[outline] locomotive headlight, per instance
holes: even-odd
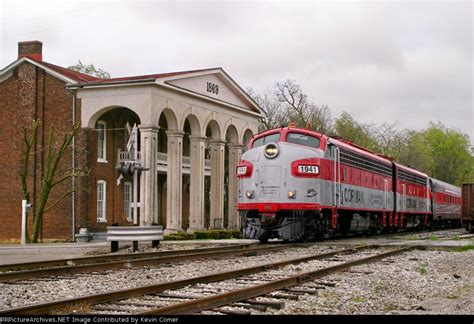
[[[287,193],[288,199],[295,199],[296,197],[296,190],[289,190]]]
[[[246,191],[246,197],[249,199],[253,199],[255,195],[255,191],[253,190],[249,190],[251,191]]]
[[[279,151],[278,145],[275,143],[270,143],[268,144],[267,144],[264,150],[264,153],[266,157],[270,159],[274,158],[278,155]]]

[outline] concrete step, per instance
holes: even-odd
[[[91,233],[92,237],[91,242],[105,242],[107,237],[107,233],[105,232],[101,232],[97,233]]]

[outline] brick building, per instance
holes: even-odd
[[[21,201],[23,197],[19,174],[23,153],[23,127],[31,128],[33,119],[40,119],[31,156],[34,167],[30,168],[29,184],[32,203],[37,200],[45,163],[45,153],[50,129],[54,128],[57,138],[69,131],[74,121],[81,121],[81,129],[74,143],[74,148],[66,153],[61,166],[62,170],[88,169],[88,176],[76,178],[76,192],[63,200],[43,218],[41,239],[46,240],[55,239],[72,240],[82,227],[92,232],[105,231],[106,226],[115,223],[123,225],[141,225],[162,224],[168,232],[209,228],[238,228],[239,220],[235,206],[237,194],[237,181],[233,174],[246,142],[257,130],[257,124],[261,111],[258,106],[226,72],[219,68],[108,79],[101,79],[80,73],[43,61],[41,41],[18,43],[18,59],[0,71],[0,155],[0,176],[3,180],[0,186],[0,241],[19,241],[21,233]],[[130,127],[137,125],[137,154],[139,163],[147,169],[138,177],[120,177],[117,168],[121,162],[130,160]],[[49,201],[54,202],[74,186],[69,179],[54,189]]]

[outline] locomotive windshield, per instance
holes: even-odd
[[[257,139],[253,142],[253,148],[259,147],[271,142],[278,142],[280,137],[280,133],[275,133],[265,136],[261,137]]]
[[[319,148],[320,144],[320,139],[317,137],[306,134],[292,132],[287,134],[287,142],[311,147],[315,148]]]

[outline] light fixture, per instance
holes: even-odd
[[[278,145],[275,143],[268,143],[265,147],[264,152],[265,156],[270,159],[274,158],[278,155],[279,151]]]
[[[255,195],[255,194],[254,190],[249,190],[251,191],[246,191],[246,197],[249,199],[253,199]]]
[[[288,199],[295,199],[296,197],[296,190],[289,190],[287,193]]]

